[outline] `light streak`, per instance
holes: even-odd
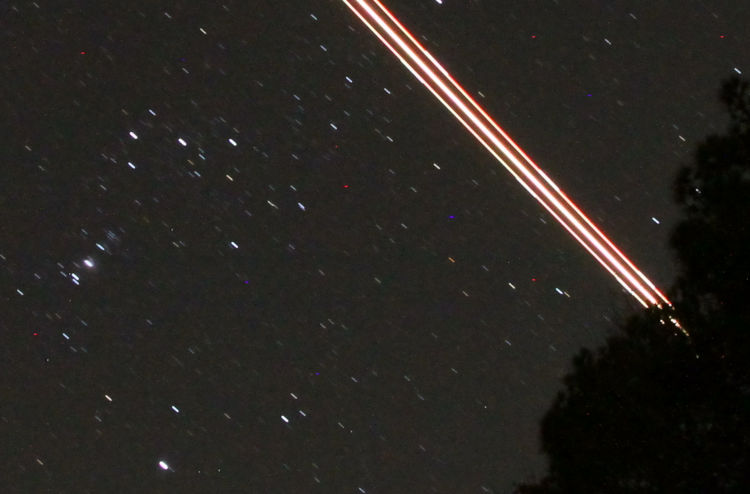
[[[666,297],[601,231],[520,148],[397,19],[379,0],[342,0],[354,13],[407,68],[451,113],[582,246],[644,307],[672,305]]]

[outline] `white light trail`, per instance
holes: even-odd
[[[379,0],[342,0],[377,37],[407,68],[454,116],[578,242],[644,307],[671,305],[668,299],[655,286],[594,224],[520,148],[394,16]]]

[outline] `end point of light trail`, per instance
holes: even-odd
[[[520,148],[417,40],[379,0],[342,0],[348,7],[402,63],[450,112],[511,174],[524,188],[533,197],[615,278],[618,283],[644,307],[672,305],[667,298],[601,231]]]

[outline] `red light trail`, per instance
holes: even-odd
[[[671,305],[668,299],[655,286],[594,224],[520,148],[395,17],[379,0],[342,0],[379,39],[409,70],[454,116],[576,240],[644,307]]]

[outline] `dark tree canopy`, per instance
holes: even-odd
[[[730,126],[726,135],[710,135],[697,149],[694,164],[681,168],[675,184],[675,195],[685,214],[685,219],[678,224],[672,235],[671,244],[678,257],[682,271],[676,285],[679,300],[682,304],[681,309],[692,317],[720,317],[740,317],[746,324],[749,320],[750,306],[747,302],[750,289],[750,190],[750,84],[735,78],[724,83],[720,97],[730,113]]]
[[[537,484],[519,486],[519,494],[564,493],[659,493],[670,492],[750,493],[750,84],[735,78],[724,83],[720,96],[730,115],[730,125],[725,135],[712,135],[698,146],[693,163],[682,168],[675,182],[675,196],[685,216],[675,229],[670,241],[679,261],[680,273],[671,292],[675,309],[649,309],[626,320],[621,330],[596,352],[584,349],[574,359],[573,371],[564,379],[565,390],[560,393],[542,421],[542,444],[550,462],[548,475]],[[672,315],[691,333],[688,339],[667,322]]]

